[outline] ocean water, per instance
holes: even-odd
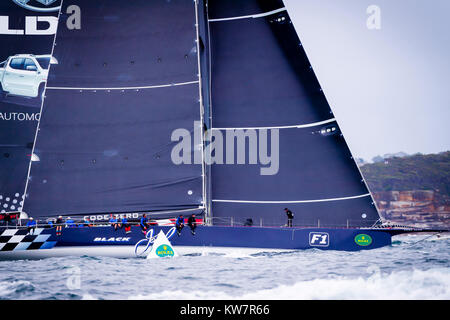
[[[224,254],[204,254],[181,256],[176,258],[149,260],[138,258],[129,259],[82,257],[51,258],[32,261],[0,261],[0,299],[214,299],[247,299],[251,300],[272,299],[450,299],[450,239],[435,241],[425,235],[394,236],[393,246],[373,250],[354,252],[324,251],[315,249],[289,252],[262,252],[255,254],[247,254],[234,251]]]

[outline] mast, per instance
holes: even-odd
[[[211,102],[210,90],[211,86],[210,75],[210,49],[209,31],[207,17],[207,11],[208,9],[206,0],[196,0],[198,36],[199,71],[201,83],[201,91],[203,110],[203,129],[202,127],[203,138],[206,138],[210,133],[212,117],[210,108]],[[211,197],[212,193],[211,188],[211,167],[205,163],[205,156],[206,139],[203,139],[203,143],[202,150],[203,154],[204,186],[205,216],[205,223],[209,225],[212,224],[212,206]]]
[[[197,55],[198,63],[199,92],[200,116],[201,146],[194,146],[196,150],[193,152],[196,152],[198,147],[200,147],[201,156],[202,176],[202,204],[205,209],[205,217],[208,218],[208,208],[206,204],[207,190],[207,182],[206,169],[204,149],[205,144],[204,139],[204,133],[205,135],[204,127],[205,119],[204,121],[205,113],[205,109],[203,99],[204,99],[203,94],[202,82],[203,84],[202,76],[202,72],[200,46],[201,45],[200,40],[199,2],[198,0],[194,0],[195,10],[195,19]]]

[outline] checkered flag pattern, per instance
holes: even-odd
[[[42,228],[37,228],[29,233],[27,229],[4,229],[2,232],[0,228],[0,251],[12,251],[25,250],[48,249],[53,248],[57,241],[48,241],[51,235],[49,234],[41,234],[44,229]]]

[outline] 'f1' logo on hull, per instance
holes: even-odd
[[[329,234],[324,232],[310,232],[309,235],[309,242],[310,246],[326,247],[329,246]]]

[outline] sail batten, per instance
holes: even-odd
[[[336,121],[335,117],[330,119],[318,122],[305,124],[292,125],[284,126],[280,126],[260,127],[250,127],[230,128],[212,128],[212,130],[244,130],[255,129],[259,130],[272,129],[285,129],[296,128],[300,129],[301,128],[306,128],[318,126],[334,122]]]
[[[174,86],[190,85],[195,84],[199,84],[199,83],[200,82],[197,80],[193,81],[177,83],[173,83],[156,85],[141,86],[127,87],[47,87],[47,90],[126,90],[147,89],[152,89],[169,87]]]
[[[240,203],[261,203],[259,204],[271,203],[275,204],[277,203],[281,204],[286,203],[286,204],[291,203],[305,203],[326,202],[348,200],[366,197],[370,197],[370,193],[366,193],[361,195],[345,197],[337,198],[322,199],[306,200],[287,200],[275,201],[267,200],[263,201],[241,200],[232,200],[214,199],[211,201],[215,202],[219,202]]]
[[[222,18],[210,19],[207,21],[212,22],[217,22],[226,21],[243,19],[247,19],[252,18],[252,19],[259,18],[275,14],[281,12],[286,11],[286,8],[283,7],[278,9],[263,13],[256,14],[243,16],[235,17]]]

